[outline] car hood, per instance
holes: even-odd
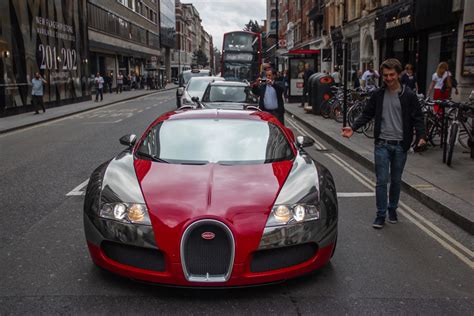
[[[135,160],[135,168],[145,201],[148,207],[158,246],[171,256],[171,261],[179,261],[179,246],[183,232],[189,224],[199,219],[208,218],[219,220],[227,224],[233,233],[235,241],[240,247],[235,258],[236,262],[246,260],[242,257],[247,255],[258,247],[269,213],[292,167],[291,161],[254,165],[221,165],[212,163],[204,165],[189,165],[158,163],[145,160]]]

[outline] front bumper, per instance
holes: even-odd
[[[288,267],[262,272],[252,272],[252,256],[255,254],[250,254],[245,262],[234,262],[232,269],[232,273],[229,280],[221,283],[203,282],[191,282],[186,279],[181,263],[173,261],[164,253],[164,269],[161,271],[139,268],[135,266],[119,262],[110,258],[104,250],[104,244],[110,243],[110,239],[106,238],[92,222],[88,216],[84,214],[84,222],[88,247],[91,257],[95,264],[112,272],[128,278],[154,283],[179,286],[196,287],[227,287],[253,285],[271,283],[292,278],[309,273],[322,267],[328,263],[333,252],[337,235],[337,225],[333,225],[324,231],[324,236],[318,235],[321,239],[316,241],[312,240],[318,249],[313,256],[303,262]],[[160,252],[154,245],[147,244],[147,250]]]

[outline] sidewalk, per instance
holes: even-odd
[[[93,109],[102,107],[116,103],[137,98],[148,94],[175,89],[178,86],[173,84],[168,84],[166,89],[156,90],[143,90],[125,91],[120,94],[112,93],[105,93],[103,102],[95,102],[95,96],[92,96],[92,100],[88,101],[70,104],[51,108],[47,108],[44,114],[40,109],[40,114],[36,115],[32,112],[34,111],[0,118],[0,134],[6,133],[15,130],[38,124],[60,118],[87,111]]]
[[[453,161],[450,167],[442,163],[442,150],[438,147],[433,147],[422,153],[409,153],[403,176],[402,189],[409,194],[436,212],[470,233],[474,234],[474,162],[465,149],[457,148],[453,155]],[[362,134],[355,133],[350,139],[342,138],[341,133],[342,124],[338,123],[331,119],[324,119],[323,117],[307,113],[295,103],[286,104],[286,110],[289,115],[293,115],[295,119],[311,130],[338,150],[348,155],[370,169],[374,170],[373,141]]]

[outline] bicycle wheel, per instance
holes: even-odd
[[[374,138],[374,121],[372,120],[370,121],[362,127],[363,134],[369,138]]]
[[[458,129],[458,125],[457,123],[453,123],[451,127],[449,136],[449,140],[447,144],[447,157],[446,162],[448,166],[451,166],[452,158],[455,144],[457,136]]]
[[[461,126],[461,129],[459,130],[458,137],[458,141],[461,145],[463,147],[470,150],[469,141],[470,136],[469,131],[472,131],[472,125],[467,121],[465,126]],[[468,130],[465,129],[467,128]]]
[[[441,126],[436,122],[430,119],[428,119],[426,126],[427,135],[427,139],[429,143],[433,146],[439,146],[441,143]]]
[[[338,101],[333,108],[332,113],[333,111],[333,117],[336,122],[341,123],[343,122],[343,110],[342,106]]]
[[[320,109],[321,116],[323,116],[325,118],[329,118],[330,115],[332,99],[325,101],[321,104],[321,111]]]

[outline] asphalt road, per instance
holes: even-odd
[[[339,194],[339,236],[337,252],[330,264],[314,274],[275,285],[241,289],[201,290],[164,287],[139,283],[110,274],[93,266],[88,254],[82,226],[83,185],[95,167],[123,149],[118,140],[122,135],[130,133],[140,134],[156,116],[175,108],[175,91],[167,91],[84,113],[30,128],[0,135],[0,272],[0,314],[162,314],[280,314],[289,315],[312,314],[472,314],[474,307],[473,238],[403,193],[400,223],[376,231],[370,226],[374,216],[373,174],[321,141],[307,150],[312,157],[327,166],[334,176]],[[308,133],[300,126],[292,125],[291,118],[286,123],[298,134]]]

